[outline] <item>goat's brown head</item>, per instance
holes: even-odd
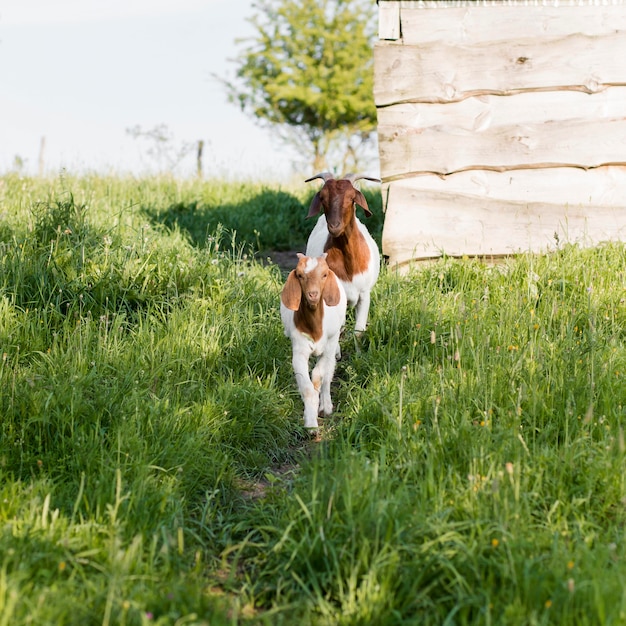
[[[296,311],[300,308],[302,296],[304,296],[306,304],[310,309],[316,309],[322,299],[329,306],[336,306],[340,300],[340,293],[336,278],[326,262],[326,253],[319,257],[314,258],[298,253],[299,262],[296,267],[289,275],[281,295],[282,302],[289,309]]]
[[[379,179],[359,174],[348,174],[340,179],[335,179],[330,172],[323,172],[308,179],[304,182],[309,182],[317,178],[324,179],[324,185],[312,200],[307,218],[315,216],[323,209],[326,219],[329,233],[334,237],[341,236],[353,221],[355,214],[355,204],[360,206],[364,211],[366,217],[372,216],[363,193],[354,187],[353,183],[361,178],[380,183]]]

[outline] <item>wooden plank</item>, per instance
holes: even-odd
[[[626,87],[617,87],[592,95],[575,92],[533,92],[504,97],[486,96],[448,104],[401,104],[378,110],[378,125],[380,169],[383,180],[426,172],[448,174],[468,169],[514,169],[563,165],[587,168],[626,162]]]
[[[529,170],[512,173],[468,172],[444,178],[430,175],[392,183],[386,186],[387,207],[382,242],[383,254],[388,256],[390,266],[402,265],[413,259],[435,258],[445,254],[452,256],[499,256],[525,252],[543,252],[552,250],[566,242],[592,246],[603,241],[626,241],[626,168],[610,167],[587,171],[563,168],[552,170]]]
[[[468,131],[458,131],[453,128],[426,128],[417,136],[408,132],[388,134],[388,127],[379,126],[379,147],[381,175],[384,180],[426,172],[444,175],[469,169],[491,169],[499,171],[560,166],[564,165],[585,168],[622,163],[626,164],[626,119],[616,120],[583,120],[569,124],[546,124],[542,127],[518,126],[479,133]]]
[[[626,85],[626,72],[623,61],[626,56],[626,32],[620,31],[599,38],[578,34],[560,37],[530,37],[526,39],[470,45],[453,44],[443,41],[416,46],[394,44],[390,42],[377,42],[374,47],[375,68],[374,97],[377,108],[403,102],[451,102],[482,94],[506,95],[527,90],[577,89],[591,93],[601,90],[607,85]]]
[[[400,4],[397,2],[384,2],[379,5],[379,38],[385,40],[397,40],[401,38],[400,21]]]
[[[598,207],[610,207],[626,210],[626,167],[618,166],[610,166],[586,171],[567,167],[548,169],[521,170],[502,173],[490,171],[466,171],[444,177],[428,174],[392,182],[383,186],[383,197],[392,196],[399,202],[410,207],[419,205],[422,192],[442,193],[456,196],[461,203],[463,197],[484,198],[504,204],[519,202],[543,203],[557,206],[574,205],[584,206],[590,211]]]
[[[378,122],[381,126],[404,128],[408,131],[434,127],[452,127],[464,130],[479,132],[492,128],[520,125],[546,123],[569,123],[576,120],[593,119],[619,119],[626,116],[626,87],[611,87],[597,93],[591,94],[575,91],[562,90],[542,92],[522,92],[513,96],[499,96],[487,95],[468,98],[461,101],[449,103],[402,103],[378,109]]]
[[[626,57],[626,3],[622,0],[539,2],[440,2],[401,0],[400,4],[400,41],[376,43],[374,96],[378,111],[380,159],[386,210],[382,249],[393,267],[415,258],[432,258],[442,255],[500,256],[528,251],[544,252],[566,241],[590,246],[605,240],[626,241],[626,71],[621,60]]]
[[[420,7],[403,2],[379,3],[381,9],[389,10],[390,4],[401,7],[402,40],[405,45],[419,45],[444,41],[449,44],[464,45],[498,41],[510,41],[514,39],[527,39],[530,32],[552,37],[565,37],[575,32],[594,37],[609,35],[619,31],[626,31],[626,4],[601,5],[589,4],[565,5],[561,2],[558,6],[518,4],[492,4],[485,6],[480,3],[456,7],[446,7],[439,3],[432,7]]]
[[[512,6],[525,7],[531,10],[536,7],[546,6],[559,7],[569,7],[588,6],[592,7],[617,6],[626,6],[626,0],[375,0],[379,6],[383,4],[399,4],[402,10],[409,9],[413,10],[436,9],[440,10],[447,9],[456,9],[466,7],[474,8],[479,7],[489,7]]]

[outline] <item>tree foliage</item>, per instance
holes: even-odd
[[[283,139],[296,145],[309,156],[315,170],[336,166],[358,166],[360,149],[375,139],[376,111],[373,99],[373,60],[372,49],[375,26],[376,3],[370,0],[260,0],[253,5],[257,12],[250,20],[256,31],[256,36],[239,42],[248,44],[234,61],[238,67],[235,81],[224,81],[230,98],[261,123],[275,128]]]

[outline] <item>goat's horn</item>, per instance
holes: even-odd
[[[343,178],[350,181],[352,184],[358,180],[363,179],[371,181],[380,183],[381,181],[379,178],[371,177],[367,175],[363,174],[351,173],[347,173]]]
[[[331,172],[325,171],[327,172],[322,172],[315,175],[305,180],[305,182],[310,182],[318,178],[319,178],[323,179],[325,183],[329,180],[334,179],[334,174]]]

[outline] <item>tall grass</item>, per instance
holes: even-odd
[[[523,255],[492,267],[473,260],[444,259],[400,277],[385,268],[374,292],[369,330],[359,340],[346,331],[334,388],[336,414],[324,420],[320,441],[311,441],[301,427],[301,406],[290,365],[290,347],[280,325],[277,303],[284,274],[263,262],[267,250],[302,249],[310,225],[304,219],[312,190],[272,190],[254,184],[86,177],[41,181],[8,176],[0,179],[0,476],[0,624],[620,624],[626,622],[625,501],[626,247],[613,243],[586,250],[566,245],[552,255]],[[380,197],[369,192],[368,201],[380,213]],[[371,228],[380,241],[380,217]]]

